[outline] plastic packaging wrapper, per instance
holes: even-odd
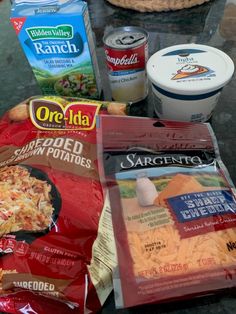
[[[104,173],[109,192],[111,202],[113,226],[115,235],[118,258],[118,268],[114,275],[114,287],[117,308],[129,307],[141,304],[154,303],[193,297],[227,288],[235,287],[236,281],[235,265],[236,259],[236,212],[235,191],[227,171],[220,158],[215,137],[209,124],[198,124],[157,121],[142,118],[136,119],[129,117],[125,119],[117,117],[99,117],[99,132],[100,152],[104,167]]]
[[[116,263],[113,235],[108,199],[100,183],[97,166],[95,119],[98,113],[108,114],[108,112],[125,114],[127,105],[51,96],[31,97],[8,111],[0,120],[0,279],[0,311],[11,313],[91,313],[99,310],[112,289],[111,271]]]

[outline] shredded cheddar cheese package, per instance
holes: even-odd
[[[140,118],[105,117],[99,117],[99,125],[98,134],[101,158],[101,169],[104,173],[104,182],[109,189],[109,194],[111,202],[113,226],[115,235],[118,258],[118,267],[114,274],[113,281],[117,308],[121,308],[150,303],[155,303],[206,294],[236,285],[236,206],[235,191],[227,171],[220,158],[215,137],[209,124],[198,124],[171,122]]]
[[[111,271],[116,264],[115,246],[108,198],[100,183],[97,165],[96,134],[95,121],[96,115],[101,113],[126,114],[127,105],[53,96],[40,96],[31,98],[14,107],[5,114],[0,121],[0,312],[15,313],[33,313],[42,314],[61,313],[65,314],[76,313],[93,313],[99,310],[112,289]]]

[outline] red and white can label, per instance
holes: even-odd
[[[135,48],[128,50],[117,50],[107,47],[105,50],[107,64],[109,71],[121,71],[130,70],[145,69],[146,59],[145,51],[144,46],[140,46],[142,47]]]
[[[117,101],[128,102],[138,102],[144,99],[147,95],[147,77],[145,68],[148,57],[148,45],[144,35],[142,33],[142,43],[137,46],[128,47],[124,44],[122,48],[118,45],[113,47],[105,44],[105,53],[111,90],[112,94],[112,98]],[[120,32],[118,36],[125,38],[125,32]],[[117,38],[115,33],[111,35]]]

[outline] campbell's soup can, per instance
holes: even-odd
[[[148,57],[148,34],[143,28],[127,26],[125,27],[120,27],[113,30],[104,36],[105,53],[111,90],[113,99],[117,101],[137,103],[147,97],[148,90],[147,76],[145,68]]]

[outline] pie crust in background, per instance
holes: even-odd
[[[142,12],[155,12],[153,11],[159,12],[163,11],[176,10],[193,7],[193,6],[200,5],[206,2],[208,2],[211,0],[106,0],[109,2],[114,5],[119,6],[124,8],[136,10]]]

